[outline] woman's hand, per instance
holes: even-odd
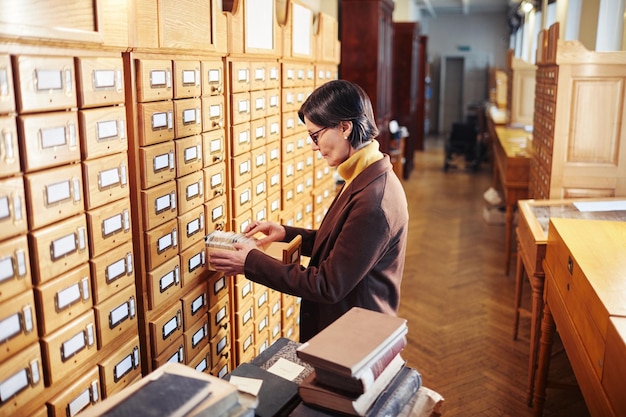
[[[254,249],[259,249],[255,243],[247,242],[245,243],[235,243],[233,246],[236,250],[227,250],[211,249],[209,257],[209,262],[214,269],[221,272],[228,276],[239,274],[244,274],[245,261],[249,252]]]
[[[257,221],[248,225],[244,231],[246,237],[251,237],[260,232],[267,236],[257,240],[257,246],[262,247],[272,242],[281,241],[285,238],[286,232],[283,226],[279,224],[273,222],[263,221]]]

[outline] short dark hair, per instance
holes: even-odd
[[[356,148],[361,144],[377,137],[379,132],[375,121],[370,99],[364,90],[356,84],[346,80],[332,80],[318,87],[305,101],[298,112],[299,119],[303,122],[305,117],[315,124],[321,127],[336,127],[343,121],[350,121],[354,124],[349,139],[352,148]]]

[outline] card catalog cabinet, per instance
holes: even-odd
[[[529,190],[531,198],[540,199],[590,197],[610,197],[626,195],[626,147],[620,145],[626,135],[626,106],[624,102],[623,85],[626,80],[626,52],[589,52],[579,42],[558,40],[558,22],[548,30],[541,32],[540,38],[545,47],[538,49],[533,140],[533,155],[531,161]]]

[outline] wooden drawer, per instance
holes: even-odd
[[[210,306],[208,314],[209,318],[211,338],[213,338],[221,330],[228,330],[230,323],[230,302],[228,297],[223,297]]]
[[[127,198],[129,194],[128,181],[128,160],[126,152],[125,152],[83,162],[83,177],[85,184],[86,193],[85,198],[86,202],[85,207],[89,210],[122,198]]]
[[[263,89],[259,91],[254,91],[250,93],[250,107],[251,105],[250,114],[250,120],[256,120],[265,118],[267,114],[267,98],[266,93]]]
[[[242,275],[236,275],[234,282],[233,293],[234,307],[236,310],[240,310],[241,306],[249,302],[253,299],[254,291],[254,286],[253,282],[249,280]]]
[[[222,359],[230,359],[231,341],[229,329],[222,329],[210,340],[211,352],[211,363],[216,364],[221,363]]]
[[[252,206],[252,189],[251,182],[246,182],[239,186],[232,189],[232,197],[231,201],[232,213],[233,217],[238,217],[243,214],[250,211]]]
[[[291,112],[282,112],[282,136],[285,137],[292,136],[298,132],[298,118],[296,110]]]
[[[225,134],[224,129],[220,129],[202,134],[203,141],[204,163],[204,167],[207,167],[217,163],[225,161]]]
[[[209,373],[211,370],[211,355],[210,346],[207,344],[204,348],[199,351],[193,358],[187,360],[187,365],[193,368],[198,372]]]
[[[201,101],[202,113],[202,131],[206,132],[225,128],[225,113],[224,100],[223,96],[212,96],[210,97],[202,97]]]
[[[267,124],[265,118],[261,118],[250,122],[251,145],[251,149],[256,150],[264,147],[266,143],[267,137]]]
[[[0,241],[0,303],[11,299],[16,295],[32,287],[32,281],[30,267],[30,260],[28,244],[26,235],[22,235],[8,240]]]
[[[234,125],[231,130],[230,145],[230,151],[231,157],[233,157],[249,152],[251,148],[251,136],[250,123],[246,122],[236,125]]]
[[[258,222],[270,220],[269,219],[269,214],[268,209],[267,202],[264,198],[263,200],[253,206],[251,210],[252,210],[252,214],[251,214],[254,221],[260,221]]]
[[[235,340],[234,348],[234,354],[236,358],[236,363],[240,364],[246,362],[248,362],[254,358],[256,352],[255,347],[255,338],[256,334],[253,328],[248,328],[242,335]]]
[[[172,72],[172,62],[169,60],[135,60],[136,69],[137,99],[140,102],[145,102],[161,100],[165,100],[173,98]]]
[[[251,209],[247,210],[239,216],[233,218],[232,221],[231,230],[241,233],[243,233],[247,226],[252,223],[253,219],[252,217],[252,213]]]
[[[202,95],[205,96],[222,95],[224,91],[224,65],[221,59],[216,59],[212,60],[201,61],[202,81]]]
[[[298,135],[293,135],[288,137],[283,138],[281,142],[281,156],[282,160],[288,160],[296,157],[297,151],[296,143],[297,145]]]
[[[173,344],[166,348],[164,352],[157,356],[153,358],[153,368],[158,368],[169,362],[185,364],[186,360],[184,346],[184,338],[182,334]]]
[[[266,117],[267,131],[267,135],[266,142],[267,144],[274,143],[278,148],[280,144],[281,134],[281,119],[280,115],[274,115]],[[280,149],[277,150],[280,152]],[[279,154],[276,156],[279,157]]]
[[[255,290],[253,296],[254,301],[255,317],[259,317],[261,313],[269,312],[269,306],[270,302],[269,295],[269,289],[264,286],[259,284],[255,284]]]
[[[0,304],[0,362],[3,362],[19,352],[30,344],[36,343],[38,339],[37,328],[38,323],[34,296],[32,291],[27,290]]]
[[[251,61],[249,65],[250,65],[250,90],[252,91],[263,90],[267,88],[266,83],[268,76],[267,63],[264,61]]]
[[[47,401],[50,417],[63,417],[74,416],[80,412],[100,402],[102,397],[101,393],[98,366],[94,366],[85,374],[81,376],[59,394]]]
[[[10,56],[5,54],[0,54],[0,114],[6,114],[15,112],[15,95],[13,81],[12,68]]]
[[[149,230],[170,220],[175,219],[178,213],[177,206],[177,190],[175,181],[169,181],[163,184],[158,185],[147,190],[141,190],[141,196],[142,208],[144,216],[145,229]]]
[[[87,219],[89,230],[89,238],[90,252],[92,257],[96,257],[114,248],[131,239],[131,212],[129,199],[122,199],[117,201],[87,212]]]
[[[203,205],[205,199],[204,186],[204,172],[201,170],[176,179],[177,184],[178,204],[178,212],[182,214]]]
[[[121,105],[78,111],[78,117],[80,130],[81,144],[81,150],[83,159],[92,159],[108,155],[115,153],[126,152],[128,147],[126,124],[125,107]]]
[[[123,62],[122,58],[114,57],[106,58],[102,57],[90,58],[75,58],[78,89],[78,103],[80,108],[98,107],[124,103],[125,99],[124,85]]]
[[[182,286],[180,271],[180,258],[176,256],[154,269],[147,273],[148,299],[148,306],[150,310],[156,309],[158,306],[165,305],[168,301],[172,299],[181,292]]]
[[[268,206],[268,220],[271,221],[275,221],[275,222],[279,221],[282,210],[282,200],[280,191],[272,194],[268,195],[267,199],[268,201],[267,208]]]
[[[177,301],[163,313],[158,317],[149,321],[150,337],[153,356],[158,356],[165,351],[166,348],[176,341],[183,334],[182,309],[180,301]]]
[[[227,179],[226,174],[226,162],[221,162],[204,169],[205,186],[204,188],[206,195],[206,200],[208,201],[220,196],[226,196],[226,183]]]
[[[239,62],[230,62],[230,81],[231,87],[230,89],[231,93],[245,92],[250,91],[251,79],[249,62],[245,61]]]
[[[174,89],[173,94],[175,99],[195,97],[200,97],[202,90],[201,76],[200,69],[200,61],[192,61],[174,60],[173,62],[174,84]]]
[[[210,274],[208,278],[207,288],[208,290],[208,305],[212,307],[217,304],[219,300],[226,296],[230,294],[230,282],[231,280],[220,272],[215,272]]]
[[[293,88],[283,88],[282,93],[282,112],[290,112],[297,111],[296,102],[296,90]]]
[[[133,251],[132,240],[127,242],[97,257],[90,259],[93,295],[93,299],[95,304],[102,302],[113,294],[130,285],[135,282],[133,259]]]
[[[178,226],[180,242],[180,250],[182,251],[188,248],[192,245],[203,240],[206,234],[205,223],[205,208],[203,204],[178,217]]]
[[[199,354],[208,344],[209,340],[209,329],[208,318],[206,314],[204,314],[201,320],[190,326],[189,330],[184,332],[185,348],[185,358],[192,358]]]
[[[59,277],[44,283],[34,288],[34,293],[38,308],[39,330],[41,335],[49,335],[66,323],[79,316],[92,308],[93,303],[90,279],[90,270],[88,264],[84,264]]]
[[[176,168],[177,166],[177,177],[182,177],[203,168],[203,139],[201,135],[195,135],[189,137],[175,140]]]
[[[154,186],[174,179],[176,175],[175,150],[175,145],[173,141],[145,147],[140,147],[139,151],[141,170],[141,186],[143,190]]]
[[[229,223],[227,200],[226,196],[218,196],[205,203],[205,218],[207,223],[205,229],[206,231],[219,230],[226,230],[226,228]]]
[[[602,377],[602,385],[610,402],[616,416],[626,415],[626,399],[623,394],[623,378],[626,373],[626,318],[622,317],[611,317],[607,331],[606,346],[606,350],[604,360],[604,369]]]
[[[266,89],[279,89],[281,86],[281,66],[279,62],[274,61],[270,61],[266,64],[267,66],[267,71],[268,77],[266,81]]]
[[[0,177],[9,176],[20,172],[20,156],[18,144],[18,139],[17,126],[15,116],[0,116]],[[0,97],[0,108],[2,105],[2,101]],[[2,83],[1,76],[0,76],[0,84]],[[2,73],[2,68],[0,68],[0,74]],[[0,86],[0,91],[2,91],[2,87]],[[0,62],[2,57],[0,55]]]
[[[28,197],[28,206],[30,229],[37,229],[71,216],[81,213],[84,209],[83,189],[81,168],[79,164],[74,164],[25,175],[25,186]]]
[[[130,385],[136,378],[141,376],[141,359],[139,339],[138,336],[134,336],[109,355],[103,358],[98,364],[103,397],[106,398],[119,391],[126,386]]]
[[[180,254],[181,262],[181,278],[183,283],[183,287],[193,285],[207,272],[206,252],[204,240],[195,244]]]
[[[46,365],[44,368],[46,383],[47,386],[51,385],[63,380],[77,369],[90,362],[97,352],[96,343],[96,326],[93,311],[89,311],[78,317],[51,334],[41,338],[42,355]]]
[[[120,339],[121,335],[130,332],[137,334],[137,316],[136,293],[135,286],[131,285],[123,289],[97,305],[94,308],[97,326],[97,334],[98,348],[101,349],[106,346],[113,344],[113,342]]]
[[[267,110],[266,114],[269,118],[269,116],[278,116],[281,111],[281,97],[279,89],[266,90],[267,102]]]
[[[174,122],[175,118],[174,109],[174,104],[170,101],[157,101],[159,102],[143,103],[138,104],[139,145],[144,146],[150,145],[174,139],[175,135]]]
[[[73,58],[69,57],[35,56],[28,56],[22,55],[13,57],[13,64],[16,89],[16,95],[19,113],[77,108],[77,100],[74,64]]]
[[[255,315],[254,300],[250,297],[247,302],[239,304],[234,313],[234,320],[235,338],[239,338],[249,332],[254,330]]]
[[[220,360],[217,364],[212,364],[214,365],[210,373],[211,375],[216,376],[220,378],[224,378],[227,374],[231,372],[233,365],[232,365],[230,356],[226,353]]]
[[[2,394],[3,401],[0,405],[0,414],[7,416],[16,416],[20,415],[19,410],[26,405],[30,404],[42,395],[44,391],[43,371],[42,360],[39,344],[35,343],[21,350],[15,355],[0,364],[0,390]]]
[[[28,228],[27,224],[25,204],[26,204],[25,195],[24,183],[21,176],[17,177],[0,180],[0,240],[26,232]]]
[[[177,221],[174,219],[149,231],[144,234],[147,253],[147,269],[152,270],[178,254],[178,250]]]
[[[81,264],[86,263],[89,257],[88,245],[87,226],[85,215],[79,215],[39,230],[31,232],[31,248],[34,261],[30,263],[34,268],[34,283],[39,284],[47,281]]]
[[[252,168],[251,153],[245,153],[238,156],[231,158],[231,164],[230,162],[231,172],[231,184],[233,187],[237,187],[245,183],[250,181],[252,177]]]
[[[207,287],[204,283],[200,283],[183,296],[181,298],[183,310],[183,329],[185,332],[191,329],[191,326],[197,322],[202,318],[206,318],[208,310],[208,300]]]
[[[18,116],[18,128],[20,132],[20,152],[22,156],[23,170],[29,172],[81,160],[80,155],[77,111],[68,111],[22,116]]]
[[[233,126],[239,124],[245,123],[251,121],[251,97],[249,92],[242,92],[238,93],[233,93],[231,96],[231,121]]]
[[[174,117],[175,137],[178,138],[202,133],[202,117],[201,102],[200,98],[189,98],[187,99],[182,99],[174,100]]]

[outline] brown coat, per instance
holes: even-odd
[[[362,171],[333,202],[318,231],[285,226],[287,234],[285,240],[290,241],[297,233],[303,237],[302,254],[311,258],[307,269],[295,264],[285,265],[258,250],[251,251],[245,262],[245,276],[252,280],[282,292],[302,297],[300,316],[301,320],[300,341],[306,341],[354,306],[396,315],[399,306],[401,281],[404,266],[408,223],[408,213],[406,197],[401,183],[393,171],[389,158],[385,156]]]

